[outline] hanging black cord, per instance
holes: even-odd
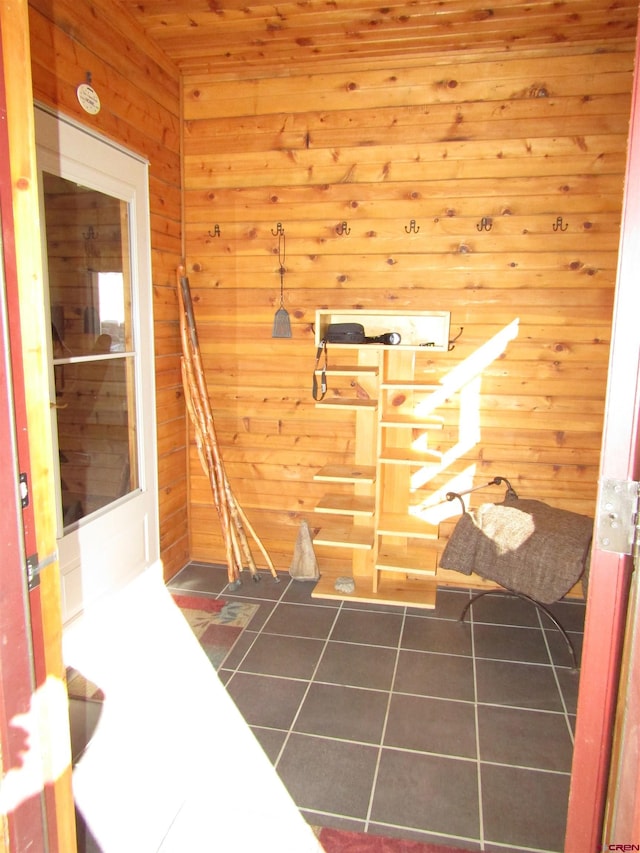
[[[312,392],[314,401],[321,401],[327,393],[327,387],[326,372],[328,367],[327,346],[326,339],[323,339],[317,349],[315,368],[313,374]],[[320,371],[320,385],[318,382],[318,372],[321,359],[324,354],[323,366]]]

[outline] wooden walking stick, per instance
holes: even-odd
[[[227,562],[229,583],[235,588],[241,583],[240,574],[245,564],[256,582],[259,577],[246,534],[247,530],[261,552],[274,579],[279,580],[274,566],[264,546],[234,496],[226,474],[217,438],[206,380],[202,364],[188,279],[183,266],[177,268],[181,339],[183,355],[181,360],[182,378],[188,414],[193,425],[199,459],[209,480],[215,505],[221,525]]]

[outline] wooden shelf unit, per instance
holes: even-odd
[[[318,310],[316,317],[316,347],[322,343],[330,323],[360,322],[367,336],[375,337],[394,330],[401,334],[401,343],[395,346],[376,343],[354,344],[328,344],[327,394],[316,408],[352,410],[355,414],[355,448],[353,464],[327,466],[316,473],[315,481],[344,485],[343,491],[329,491],[318,501],[315,510],[323,515],[313,542],[318,544],[352,551],[352,572],[356,589],[350,594],[335,591],[335,576],[323,574],[312,596],[431,608],[435,606],[436,549],[426,547],[426,542],[438,539],[438,528],[410,512],[410,481],[413,470],[441,463],[441,454],[427,447],[427,434],[443,428],[444,419],[430,410],[425,414],[415,413],[415,402],[443,389],[441,385],[425,380],[425,374],[416,375],[416,352],[445,352],[449,349],[449,312],[371,311],[344,311]],[[424,433],[419,449],[412,446],[416,429]],[[330,365],[335,352],[346,364]]]

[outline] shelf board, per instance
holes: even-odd
[[[423,352],[442,352],[446,350],[445,346],[439,347],[427,347],[422,344],[403,343],[397,344],[384,344],[377,342],[356,343],[336,342],[328,342],[328,347],[334,350],[338,349],[355,350],[353,349],[364,350],[362,349],[380,351],[378,350]]]
[[[371,484],[375,482],[376,478],[376,470],[375,466],[365,465],[361,466],[355,465],[327,465],[315,474],[313,480],[322,482],[366,483]]]
[[[372,550],[374,542],[374,530],[358,527],[333,529],[327,526],[321,528],[313,539],[313,545],[324,545],[334,547],[367,550]]]
[[[350,600],[362,603],[371,603],[395,606],[408,606],[414,608],[434,609],[436,605],[436,595],[437,587],[435,579],[397,582],[386,578],[380,578],[378,592],[373,592],[370,578],[355,577],[355,589],[353,593],[345,593],[336,591],[334,587],[336,577],[323,574],[311,593],[312,598],[336,600]]]
[[[426,450],[422,451],[411,451],[410,449],[398,448],[386,448],[380,452],[380,462],[390,464],[419,465],[432,464],[440,462],[442,458],[442,454],[437,451]]]
[[[357,410],[361,409],[376,410],[378,403],[376,399],[340,398],[336,397],[319,401],[315,404],[317,408],[348,409],[352,409]]]
[[[428,539],[438,539],[438,525],[431,524],[423,521],[415,516],[399,513],[384,513],[380,519],[378,527],[378,535],[403,536]]]
[[[346,376],[369,375],[377,375],[379,371],[377,364],[373,366],[367,365],[336,365],[327,368],[325,372],[328,375],[342,375]],[[316,368],[315,373],[319,374],[323,372],[322,368]]]
[[[377,343],[351,344],[341,345],[349,348],[359,347],[394,350],[423,350],[427,348],[429,352],[445,351],[449,348],[450,311],[414,311],[399,309],[333,309],[324,308],[316,310],[315,335],[315,345],[320,346],[331,323],[357,322],[363,325],[367,336],[371,338],[392,331],[398,332],[401,336],[401,345],[382,345]],[[329,348],[341,346],[340,344],[329,343]],[[427,342],[432,346],[426,347]]]
[[[393,381],[389,380],[380,382],[380,388],[386,390],[406,390],[433,391],[442,390],[442,385],[437,384],[416,382],[415,380]]]
[[[394,427],[439,430],[443,429],[444,423],[444,419],[436,417],[421,418],[413,416],[404,416],[389,414],[382,414],[380,422],[380,427]]]
[[[407,579],[400,579],[380,577],[376,599],[385,603],[418,608],[435,609],[436,605],[437,581],[433,578],[415,580]]]
[[[375,510],[375,498],[367,496],[351,495],[332,493],[327,493],[320,500],[315,508],[316,511],[331,514],[373,517]]]
[[[376,562],[376,570],[406,574],[435,576],[437,569],[436,553],[426,549],[406,551],[396,550],[390,547],[386,547],[379,552]]]

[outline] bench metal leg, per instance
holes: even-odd
[[[468,611],[475,601],[484,596],[490,594],[507,594],[515,596],[528,602],[534,606],[548,617],[560,632],[564,639],[572,659],[572,669],[578,670],[577,660],[573,644],[567,632],[547,606],[527,595],[506,588],[483,590],[473,595],[462,610],[459,621],[463,622]]]

